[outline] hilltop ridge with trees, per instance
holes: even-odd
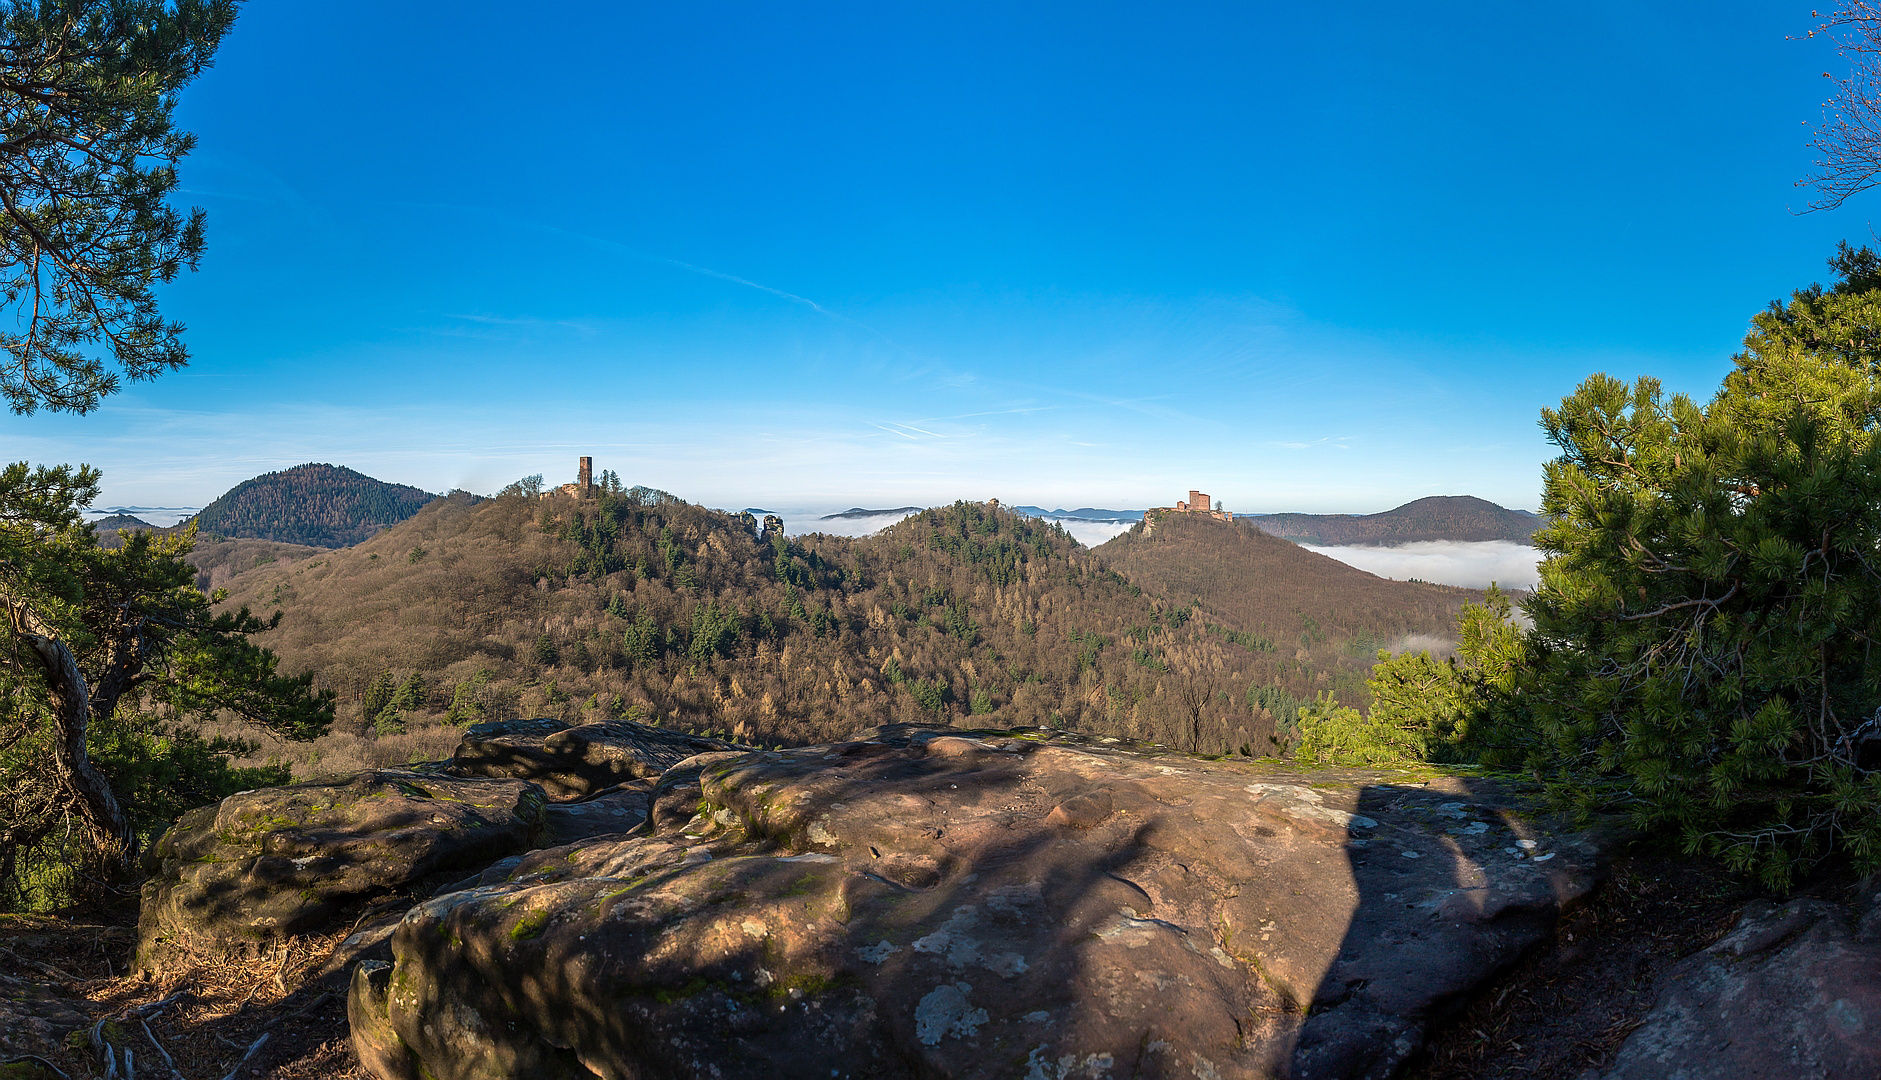
[[[1377,514],[1363,515],[1285,513],[1238,516],[1237,522],[1296,543],[1324,546],[1359,545],[1393,546],[1408,543],[1439,540],[1473,542],[1500,541],[1529,544],[1533,534],[1547,524],[1547,519],[1524,511],[1509,509],[1473,496],[1429,496]]]
[[[224,537],[268,540],[334,549],[357,543],[387,527],[407,519],[437,496],[408,485],[387,483],[342,466],[312,463],[251,478],[235,486],[200,511],[192,521],[203,531]]]
[[[1327,688],[1362,701],[1364,675],[1379,645],[1405,633],[1441,634],[1473,592],[1389,582],[1322,560],[1378,592],[1364,612],[1350,617],[1311,607],[1325,621],[1306,635],[1296,610],[1260,623],[1224,595],[1201,599],[1134,579],[1053,526],[978,502],[928,509],[872,537],[759,537],[751,521],[642,488],[583,499],[562,495],[437,500],[410,520],[355,547],[284,566],[262,566],[232,581],[233,601],[287,613],[267,641],[289,670],[312,672],[339,696],[341,729],[386,734],[418,721],[464,723],[529,715],[600,718],[628,716],[765,743],[801,743],[841,737],[878,723],[916,720],[1066,727],[1214,753],[1273,753],[1286,747],[1299,706]],[[1320,559],[1271,540],[1288,558]]]
[[[1412,634],[1447,637],[1462,604],[1481,598],[1481,591],[1446,585],[1386,580],[1262,531],[1197,515],[1171,514],[1151,529],[1139,525],[1096,548],[1096,553],[1131,580],[1168,598],[1196,601],[1242,629],[1279,642],[1339,642],[1368,665],[1377,652]]]

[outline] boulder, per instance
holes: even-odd
[[[428,888],[427,881],[449,880],[503,857],[549,843],[545,798],[539,786],[518,780],[466,778],[398,770],[375,770],[345,779],[247,791],[187,813],[147,851],[139,930],[138,965],[151,971],[174,952],[219,952],[237,945],[322,929],[360,903],[389,893]]]
[[[1600,1080],[1759,1080],[1770,1077],[1809,1077],[1824,1080],[1868,1080],[1881,1075],[1881,888],[1871,883],[1857,908],[1805,897],[1778,904],[1760,900],[1747,906],[1733,931],[1709,948],[1678,963],[1659,984],[1658,1000],[1641,1026],[1629,1036]]]
[[[624,720],[570,726],[551,717],[473,725],[467,729],[446,769],[456,775],[506,777],[536,782],[555,800],[574,800],[631,780],[656,779],[675,763],[699,753],[747,749],[723,741]]]
[[[1479,779],[1348,770],[1297,772],[1276,764],[1204,760],[1048,732],[978,734],[914,729],[843,744],[778,752],[704,755],[666,774],[642,830],[529,853],[410,910],[392,935],[392,965],[356,969],[349,1006],[358,1058],[379,1078],[662,1076],[678,1078],[985,1077],[1386,1077],[1421,1045],[1427,1024],[1549,932],[1553,918],[1595,885],[1616,832],[1566,833],[1514,787]]]

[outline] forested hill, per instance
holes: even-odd
[[[1395,545],[1423,541],[1508,541],[1526,544],[1547,519],[1470,496],[1431,496],[1373,515],[1325,515],[1290,513],[1250,516],[1237,519],[1240,523],[1293,542],[1325,546],[1350,545]]]
[[[792,743],[838,738],[883,722],[919,720],[1072,727],[1211,752],[1272,752],[1302,703],[1320,688],[1360,695],[1369,658],[1330,638],[1279,641],[1244,631],[1205,604],[1166,600],[1107,567],[1058,528],[975,502],[928,510],[869,538],[808,536],[762,543],[747,520],[638,488],[593,499],[502,497],[477,504],[446,498],[359,545],[286,566],[262,566],[234,579],[231,602],[286,614],[268,640],[287,671],[311,671],[341,695],[341,728],[365,729],[397,686],[400,709],[459,722],[531,715],[647,717],[675,727],[724,731],[749,741]]]
[[[1111,568],[1172,603],[1196,603],[1243,630],[1308,649],[1320,643],[1334,643],[1365,659],[1413,634],[1451,638],[1461,605],[1482,599],[1479,591],[1449,586],[1386,580],[1254,529],[1201,516],[1171,514],[1152,527],[1139,525],[1095,549]]]
[[[92,522],[94,528],[101,534],[122,530],[153,530],[157,527],[133,515],[118,513],[99,518]]]
[[[262,539],[329,548],[343,547],[358,543],[387,527],[408,519],[436,496],[407,485],[385,483],[344,467],[327,464],[307,464],[245,480],[203,509],[194,520],[202,531],[225,537]]]

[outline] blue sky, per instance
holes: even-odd
[[[572,474],[575,456],[708,505],[892,505],[995,496],[1012,503],[1143,507],[1207,489],[1233,509],[1371,512],[1428,494],[1473,494],[1532,509],[1548,450],[1535,418],[1591,372],[1659,375],[1673,389],[1709,395],[1755,310],[1822,276],[1836,240],[1869,238],[1876,197],[1800,217],[1808,134],[1838,63],[1798,4],[1202,4],[561,4],[548,11],[510,4],[271,0],[247,6],[212,70],[185,92],[179,119],[200,141],[183,168],[183,199],[210,212],[204,267],[164,292],[167,313],[189,324],[190,369],[129,388],[92,416],[0,417],[9,457],[103,466],[106,503],[199,504],[247,476],[312,460],[347,464],[387,480],[488,492],[525,473]]]

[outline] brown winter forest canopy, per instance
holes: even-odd
[[[638,489],[589,499],[512,495],[475,505],[463,499],[437,500],[408,522],[356,547],[288,565],[267,565],[236,579],[233,601],[287,614],[266,642],[283,656],[283,669],[311,671],[341,695],[341,726],[365,727],[388,709],[446,714],[457,723],[530,715],[635,716],[769,744],[829,740],[887,721],[947,720],[1003,726],[1062,725],[1209,752],[1270,753],[1286,743],[1300,704],[1322,689],[1362,703],[1365,675],[1379,647],[1409,633],[1446,635],[1471,591],[1388,582],[1226,523],[1182,522],[1141,543],[1185,545],[1185,527],[1219,529],[1218,542],[1262,547],[1226,581],[1312,580],[1312,615],[1295,608],[1308,598],[1290,594],[1263,612],[1211,595],[1143,586],[1053,526],[974,502],[927,511],[873,537],[758,538],[747,519],[691,505],[666,494]]]

